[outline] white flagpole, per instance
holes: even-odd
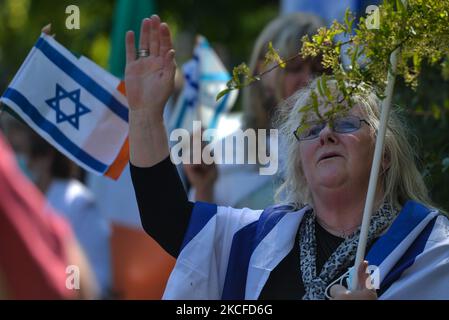
[[[198,78],[198,87],[197,100],[197,104],[195,107],[195,113],[194,120],[196,121],[200,121],[201,123],[200,134],[200,138],[203,126],[203,115],[202,104],[200,100],[201,87],[201,83],[202,67],[201,68],[202,57],[198,56],[199,61],[197,66],[199,70],[198,73],[199,77]],[[199,46],[201,41],[201,37],[200,35],[196,35],[195,42],[195,46],[194,51]]]
[[[358,285],[358,269],[363,261],[365,256],[366,247],[369,228],[376,190],[380,166],[382,159],[384,146],[384,142],[390,110],[396,76],[397,64],[397,60],[400,50],[399,46],[390,56],[390,70],[388,71],[387,82],[387,86],[385,90],[384,99],[382,102],[382,106],[380,122],[376,140],[375,151],[371,170],[367,196],[364,209],[361,229],[354,267],[353,270],[353,275],[350,289],[355,290]],[[405,8],[407,8],[407,0],[401,0]]]
[[[351,286],[351,290],[356,290],[358,283],[358,268],[364,259],[371,215],[375,198],[379,171],[382,160],[385,136],[391,105],[396,74],[397,64],[397,57],[401,48],[398,48],[391,54],[390,59],[391,69],[388,73],[387,82],[387,86],[385,90],[385,97],[382,103],[382,107],[379,128],[377,134],[375,149],[371,171],[366,201],[363,214],[363,218],[360,235],[356,256]]]

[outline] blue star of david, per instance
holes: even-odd
[[[69,92],[67,91],[58,84],[56,84],[56,93],[55,97],[50,99],[46,100],[46,102],[50,107],[56,111],[56,120],[58,124],[67,120],[75,129],[79,130],[79,118],[88,113],[92,111],[80,102],[80,89]],[[68,98],[75,104],[75,112],[72,114],[66,114],[61,108],[60,104],[61,100],[65,99]]]

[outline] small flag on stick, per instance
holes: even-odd
[[[192,59],[185,63],[182,68],[185,82],[184,87],[177,102],[169,127],[172,130],[179,128],[183,128],[192,131],[192,121],[201,121],[204,129],[215,129],[217,128],[220,117],[230,111],[236,100],[238,92],[235,90],[216,102],[216,97],[218,93],[226,88],[226,83],[232,78],[218,56],[203,36],[198,36],[196,42]]]
[[[128,108],[123,83],[118,79],[85,57],[78,58],[51,37],[43,33],[30,52],[9,86],[0,98],[1,102],[8,106],[39,134],[56,148],[83,168],[99,175],[105,175],[114,179],[118,178],[129,160],[128,149]]]

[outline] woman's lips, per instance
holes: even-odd
[[[329,152],[327,153],[326,153],[320,156],[318,162],[320,162],[324,160],[333,159],[333,158],[342,157],[340,154],[333,152]]]

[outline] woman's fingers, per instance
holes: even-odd
[[[369,276],[367,272],[368,264],[368,262],[367,261],[363,261],[360,265],[357,271],[357,275],[358,279],[357,284],[357,289],[360,290],[366,289],[366,284]]]
[[[136,57],[135,39],[134,32],[132,31],[128,31],[126,34],[126,60],[127,64],[131,63],[131,62],[135,61]]]
[[[51,31],[51,23],[47,24],[49,25],[44,26],[41,30],[41,32],[46,34],[49,35],[50,35]]]
[[[176,65],[175,58],[174,60],[175,54],[175,50],[172,49],[165,55],[164,60],[164,69],[168,72],[172,71],[173,72],[175,71]]]
[[[150,55],[155,57],[159,56],[160,52],[160,19],[157,15],[153,15],[151,18],[151,24],[149,38],[149,43]]]
[[[160,26],[160,50],[159,54],[163,57],[165,57],[168,51],[172,49],[173,47],[170,31],[168,25],[165,23],[161,23]]]
[[[350,291],[345,287],[341,285],[337,284],[330,288],[330,296],[335,300],[337,300],[346,299],[350,293]]]
[[[160,54],[170,66],[173,59],[174,53],[169,52],[172,48],[172,42],[169,28],[166,23],[161,23],[160,18],[156,15],[154,15],[150,18],[146,18],[142,21],[140,35],[138,50],[149,50],[151,56],[158,57]],[[134,36],[128,33],[126,36],[126,41],[127,63],[135,60],[136,53]]]
[[[148,18],[142,20],[138,51],[139,50],[145,49],[150,51],[150,56],[155,57],[161,56],[163,59],[164,68],[169,74],[176,68],[176,64],[174,58],[175,53],[173,49],[172,41],[170,31],[168,25],[165,23],[161,23],[160,19],[157,15],[153,15],[150,19]],[[131,31],[128,31],[126,35],[126,58],[127,64],[136,60],[135,34]]]
[[[44,26],[41,30],[41,32],[47,35],[53,37],[51,38],[55,38],[56,35],[55,34],[51,34],[51,23],[47,24],[49,25]]]
[[[149,39],[150,30],[151,20],[147,18],[145,18],[142,22],[141,27],[139,44],[139,48],[137,49],[141,50],[143,49],[148,50],[149,48],[149,43],[148,39]]]
[[[330,288],[330,295],[333,300],[375,300],[377,299],[377,295],[375,290],[371,290],[365,289],[361,290],[349,291],[348,289],[341,285],[335,285]]]

